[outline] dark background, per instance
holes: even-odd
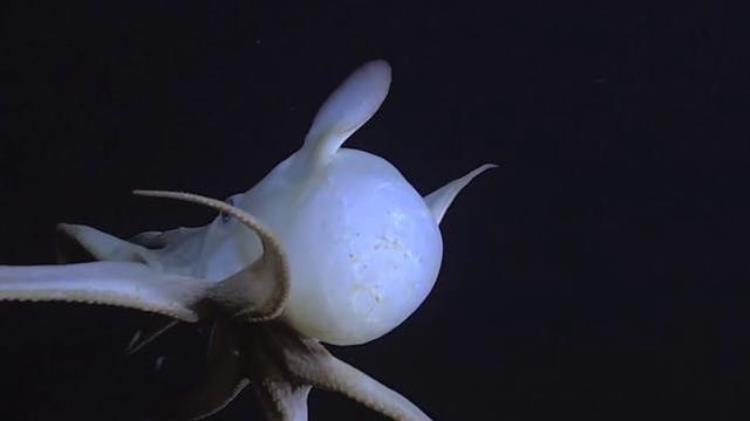
[[[0,264],[51,263],[54,224],[62,221],[88,224],[123,237],[143,230],[205,224],[214,215],[199,207],[130,196],[133,187],[186,190],[221,198],[249,188],[276,163],[298,148],[319,104],[348,73],[366,60],[385,57],[393,67],[391,94],[380,112],[347,144],[388,158],[424,194],[486,161],[502,164],[467,188],[443,221],[445,255],[442,273],[431,296],[416,314],[391,334],[364,346],[331,349],[334,353],[409,397],[435,419],[457,420],[628,419],[743,419],[750,372],[746,284],[750,279],[747,250],[750,83],[746,10],[722,1],[690,2],[459,2],[250,2],[111,1],[85,5],[54,1],[13,1],[2,4],[0,56]],[[56,304],[0,304],[0,420],[138,419],[162,398],[184,390],[200,377],[208,329],[183,325],[130,359],[122,352],[134,332],[159,319],[122,309]],[[381,419],[376,415],[338,395],[315,390],[310,399],[311,419]],[[245,393],[215,420],[260,419],[251,393]]]

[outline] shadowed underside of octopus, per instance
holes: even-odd
[[[187,193],[137,190],[136,194],[193,202],[222,211],[210,224],[201,227],[145,232],[126,241],[84,225],[60,224],[59,229],[75,244],[93,258],[94,262],[35,266],[0,266],[0,300],[81,302],[120,306],[169,316],[172,321],[164,328],[131,344],[134,351],[177,322],[213,321],[206,378],[194,393],[173,409],[173,419],[201,419],[219,411],[249,384],[270,420],[307,420],[307,396],[312,386],[339,392],[393,419],[422,420],[429,417],[406,398],[330,354],[321,343],[340,345],[362,344],[382,336],[401,324],[425,300],[437,278],[442,258],[442,241],[438,224],[455,197],[473,178],[494,165],[485,164],[423,198],[390,163],[380,157],[341,145],[375,113],[387,95],[391,74],[388,63],[378,60],[364,64],[335,90],[320,109],[300,149],[279,164],[253,188],[222,201]]]

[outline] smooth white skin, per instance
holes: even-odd
[[[422,198],[394,166],[378,156],[340,146],[377,111],[389,91],[391,72],[388,63],[378,60],[363,65],[332,93],[317,114],[301,149],[276,166],[262,181],[245,193],[232,196],[230,202],[251,214],[281,246],[289,271],[289,298],[282,317],[302,335],[337,345],[361,344],[381,336],[395,328],[419,307],[435,284],[442,259],[442,241],[438,225],[455,197],[472,179],[493,165],[484,165]],[[110,265],[95,263],[85,271],[75,265],[18,269],[0,266],[0,299],[59,300],[106,303],[162,313],[190,322],[198,318],[191,307],[210,288],[251,266],[265,253],[256,233],[235,219],[220,216],[204,227],[142,233],[130,243],[89,227],[63,224],[62,228],[101,261],[131,262],[109,275]],[[158,238],[161,249],[143,247],[148,238]],[[168,287],[162,285],[167,274],[181,280]]]
[[[385,98],[390,82],[390,68],[384,61],[374,61],[360,68],[331,95],[318,113],[302,148],[277,166],[259,183],[243,195],[235,196],[231,201],[264,223],[277,237],[287,255],[291,277],[290,294],[284,316],[293,327],[304,335],[337,345],[361,344],[381,336],[395,328],[420,306],[435,284],[442,259],[442,242],[437,220],[421,196],[389,162],[369,153],[339,147],[347,138],[373,115]],[[258,244],[245,240],[247,235],[232,228],[222,229],[224,223],[215,221],[207,237],[218,239],[211,262],[220,264],[211,266],[206,274],[220,279],[239,269],[243,261],[241,249],[250,255]]]
[[[59,228],[94,257],[95,262],[36,266],[0,266],[0,300],[81,302],[113,305],[170,316],[169,323],[141,338],[139,334],[128,348],[132,353],[178,322],[215,321],[209,353],[209,375],[203,390],[188,401],[185,416],[200,419],[222,409],[251,380],[263,390],[258,394],[272,419],[307,419],[306,397],[312,385],[338,391],[393,419],[429,420],[428,416],[404,397],[351,366],[330,355],[318,341],[341,345],[359,344],[375,339],[395,328],[419,307],[435,284],[442,257],[442,241],[438,226],[455,197],[472,179],[493,165],[484,165],[422,198],[397,170],[384,159],[365,152],[342,148],[343,143],[376,112],[388,93],[391,69],[384,61],[373,61],[359,68],[327,99],[315,118],[302,147],[278,165],[254,188],[226,200],[237,206],[194,194],[163,191],[135,191],[140,195],[180,200],[207,206],[224,213],[204,227],[144,232],[127,241],[82,225],[61,224]],[[257,324],[280,318],[286,323]],[[63,259],[73,256],[63,247]]]
[[[436,283],[442,258],[442,241],[438,224],[447,207],[463,185],[449,190],[447,199],[435,206],[437,215],[396,168],[382,158],[360,151],[339,147],[377,111],[387,94],[390,83],[391,68],[383,61],[373,61],[361,67],[330,96],[318,113],[301,149],[271,171],[260,183],[243,195],[232,198],[233,202],[266,224],[278,238],[288,258],[291,277],[290,294],[284,317],[299,333],[336,345],[362,344],[384,335],[399,325],[420,306]],[[238,244],[227,235],[227,242]],[[224,262],[222,268],[233,266]]]
[[[361,151],[340,149],[328,164],[317,169],[312,177],[299,178],[294,175],[300,156],[296,154],[278,166],[259,184],[243,197],[240,206],[255,215],[277,235],[289,261],[291,277],[290,297],[285,315],[289,323],[305,335],[338,345],[360,344],[381,336],[399,325],[423,302],[436,281],[442,256],[442,242],[437,223],[423,199],[406,181],[396,169],[383,159]]]

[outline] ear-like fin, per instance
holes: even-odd
[[[151,251],[139,245],[121,239],[114,236],[85,225],[69,224],[62,223],[57,226],[58,231],[74,240],[97,260],[110,261],[122,261],[143,263],[153,267],[159,267],[158,261]]]
[[[305,139],[304,149],[314,164],[326,163],[345,141],[352,134],[370,119],[379,108],[387,95],[391,80],[391,69],[388,63],[382,60],[376,60],[364,64],[346,79],[328,98],[318,112],[310,129]]]
[[[424,199],[431,211],[439,225],[445,213],[459,192],[471,182],[476,177],[480,174],[489,169],[497,167],[495,164],[484,164],[462,177],[452,181],[444,186],[426,196]]]
[[[93,262],[80,264],[23,266],[0,266],[0,301],[56,301],[111,305],[161,314],[188,322],[196,322],[199,317],[197,308],[211,284],[206,280],[158,272],[143,264],[130,262]]]

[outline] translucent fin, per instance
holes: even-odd
[[[379,108],[387,95],[391,80],[391,69],[388,63],[382,60],[376,60],[364,64],[347,78],[328,98],[318,112],[309,131],[306,136],[303,149],[309,156],[313,164],[325,164],[349,137],[372,117]]]
[[[63,265],[15,266],[0,266],[0,301],[56,301],[111,305],[161,314],[188,322],[194,322],[198,320],[197,304],[204,298],[211,284],[206,280],[164,273],[159,272],[140,263],[126,262],[93,262]]]
[[[485,164],[470,172],[464,176],[450,182],[444,186],[426,196],[424,199],[439,224],[450,206],[460,191],[465,187],[476,177],[485,171],[498,166],[494,164]]]

